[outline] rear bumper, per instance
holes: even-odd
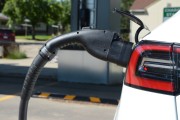
[[[177,120],[178,118],[177,119],[176,103],[175,96],[161,94],[145,91],[129,87],[125,85],[124,85],[122,90],[122,94],[119,106],[118,106],[114,120]]]

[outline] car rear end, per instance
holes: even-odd
[[[179,80],[178,82],[179,76],[178,74],[179,70],[179,61],[180,49],[179,45],[172,43],[159,42],[147,41],[141,41],[134,49],[130,59],[128,67],[126,73],[126,77],[124,83],[120,104],[115,120],[163,120],[178,120],[178,112],[177,107],[176,96],[180,94]]]
[[[11,42],[15,42],[15,33],[13,33],[13,31],[9,29],[0,29],[0,41]]]
[[[178,31],[180,30],[180,11],[171,18],[162,24],[154,30],[135,46],[130,59],[129,64],[126,71],[126,76],[125,78],[120,101],[115,115],[114,120],[179,120],[180,112],[180,43],[180,35]]]

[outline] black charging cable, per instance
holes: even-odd
[[[55,56],[58,49],[73,44],[80,44],[92,55],[98,58],[103,60],[112,62],[125,67],[127,66],[131,55],[132,49],[132,43],[128,42],[122,40],[117,33],[105,30],[96,30],[86,29],[84,30],[70,33],[54,38],[46,43],[40,50],[39,53],[33,61],[29,69],[24,82],[21,94],[21,98],[19,110],[19,120],[27,120],[27,115],[28,103],[32,94],[34,88],[38,77],[41,71],[45,64],[49,61]]]
[[[139,27],[136,32],[135,35],[135,43],[137,44],[139,41],[139,35],[142,30],[145,29],[149,31],[151,31],[149,29],[140,19],[129,12],[127,11],[122,11],[115,8],[114,8],[113,12],[119,13],[119,14],[128,18],[135,23],[139,25]]]

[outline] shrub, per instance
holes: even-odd
[[[6,57],[9,59],[22,59],[27,58],[27,54],[26,56],[25,52],[23,52],[16,50],[12,50],[14,51],[10,51]]]

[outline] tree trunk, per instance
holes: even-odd
[[[50,25],[46,24],[46,34],[49,35],[49,26]]]
[[[32,39],[35,40],[35,34],[36,36],[35,29],[35,25],[32,25]]]
[[[62,25],[62,31],[60,32],[65,33],[66,32],[65,29],[65,25]]]

